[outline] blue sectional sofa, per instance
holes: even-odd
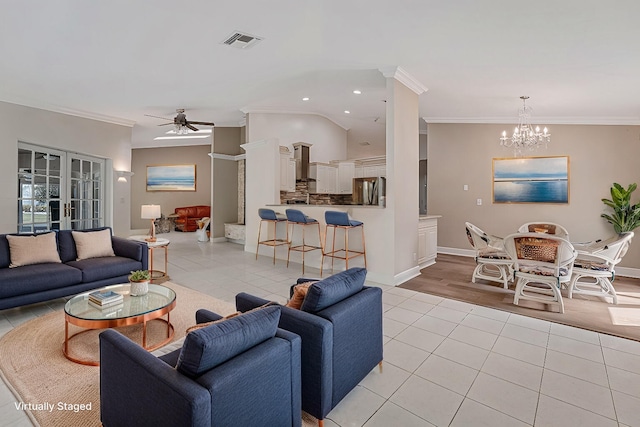
[[[58,253],[62,262],[58,263],[49,262],[9,268],[11,261],[10,247],[6,234],[0,234],[0,310],[72,295],[111,284],[126,283],[131,270],[148,269],[148,249],[147,244],[111,236],[112,246],[115,256],[108,256],[78,260],[76,245],[71,230],[55,231]],[[82,231],[88,232],[110,229],[106,227]]]

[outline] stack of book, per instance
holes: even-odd
[[[90,294],[88,302],[93,306],[97,308],[102,309],[115,306],[123,302],[123,295],[116,293],[112,291],[97,291]]]

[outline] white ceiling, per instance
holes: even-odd
[[[640,87],[640,3],[636,0],[543,0],[526,2],[515,0],[250,0],[226,2],[207,0],[173,1],[112,0],[108,1],[64,0],[27,0],[4,2],[0,16],[0,100],[134,125],[133,147],[158,146],[152,139],[169,129],[156,126],[162,121],[144,114],[173,118],[176,108],[185,108],[189,120],[213,121],[219,126],[238,126],[246,112],[262,111],[318,113],[347,128],[366,126],[385,115],[385,80],[378,69],[399,66],[429,90],[420,96],[420,116],[431,122],[513,123],[516,119],[521,95],[529,95],[535,123],[640,124],[640,103],[636,92]],[[220,43],[236,30],[265,38],[261,43],[243,51]],[[354,88],[364,92],[354,96]]]

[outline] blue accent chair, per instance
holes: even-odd
[[[302,409],[317,418],[321,427],[325,417],[377,364],[382,368],[383,350],[382,315],[382,292],[380,288],[363,286],[367,271],[363,268],[352,268],[321,280],[310,286],[300,310],[282,307],[279,327],[299,335],[302,339]],[[237,310],[243,312],[265,304],[266,300],[241,292],[236,297]],[[298,279],[299,284],[311,279]]]
[[[104,427],[132,426],[215,426],[219,427],[234,426],[301,426],[300,375],[300,360],[301,342],[299,336],[277,328],[280,315],[280,306],[271,306],[215,323],[189,333],[185,339],[181,349],[157,357],[111,328],[100,334],[100,414]],[[206,310],[198,310],[195,320],[200,323],[221,319],[219,315]]]

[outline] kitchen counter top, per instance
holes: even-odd
[[[313,207],[326,208],[335,208],[346,209],[355,208],[378,209],[384,209],[384,206],[372,205],[358,205],[354,204],[346,205],[338,205],[316,204],[269,204],[265,206],[274,207],[279,207],[294,208],[292,209],[299,208]]]
[[[419,215],[419,219],[421,220],[434,219],[440,218],[443,216],[439,215]]]

